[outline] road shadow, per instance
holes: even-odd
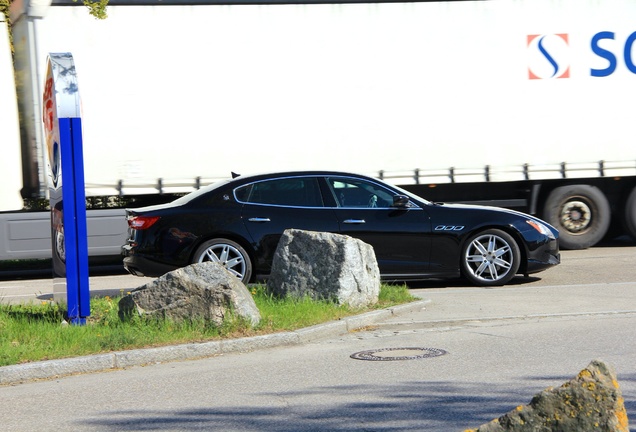
[[[604,239],[601,242],[594,246],[595,248],[602,247],[632,247],[636,246],[636,240],[631,237],[627,235],[622,235],[620,236]]]
[[[146,410],[104,411],[102,420],[93,418],[75,422],[78,428],[88,425],[108,431],[166,430],[214,430],[288,432],[330,431],[334,432],[385,431],[458,431],[478,427],[522,405],[528,404],[533,396],[549,386],[559,386],[572,379],[574,376],[540,376],[518,377],[517,383],[498,384],[491,382],[470,383],[439,381],[415,381],[396,383],[392,385],[367,385],[317,386],[295,391],[254,393],[254,400],[270,399],[272,403],[268,407],[262,403],[232,407],[220,406],[175,410]],[[633,394],[624,395],[628,415],[633,414],[636,404]],[[348,400],[353,402],[328,402]],[[210,398],[210,404],[214,404],[214,398]],[[634,380],[633,374],[629,379]]]
[[[130,289],[102,289],[98,290],[90,290],[90,298],[102,298],[106,297],[117,298],[122,297],[128,294],[133,290]],[[48,293],[35,296],[36,299],[40,301],[53,301],[54,297],[53,293]]]
[[[505,285],[499,285],[491,287],[478,287],[469,283],[467,280],[459,278],[458,279],[440,280],[410,281],[405,283],[410,289],[425,289],[454,288],[479,288],[486,289],[499,288],[507,286],[520,286],[543,280],[539,277],[533,276],[517,276]]]

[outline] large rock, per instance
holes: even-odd
[[[380,275],[375,254],[371,245],[345,235],[289,229],[284,232],[275,253],[270,277],[267,282],[268,290],[279,297],[290,296],[300,298],[308,296],[314,299],[328,299],[355,307],[363,307],[377,303],[380,289]]]
[[[628,419],[618,383],[613,368],[601,361],[597,360],[592,362],[573,379],[556,389],[549,388],[534,397],[529,405],[521,406],[499,418],[478,428],[473,432],[501,432],[505,431],[524,432],[583,432],[590,431],[613,432],[629,432]]]
[[[257,325],[260,321],[260,314],[251,295],[245,285],[220,264],[213,262],[204,262],[186,267],[170,272],[151,282],[134,290],[128,295],[122,298],[119,303],[119,316],[123,319],[132,314],[137,314],[148,317],[166,318],[177,321],[196,319],[202,319],[220,326],[229,314],[243,318],[253,325]]]

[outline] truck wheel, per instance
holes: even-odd
[[[636,239],[636,188],[634,188],[630,194],[627,200],[625,208],[624,219],[625,228],[632,238]]]
[[[248,254],[239,244],[227,239],[214,239],[205,242],[198,248],[194,255],[193,263],[199,263],[209,261],[218,262],[233,274],[239,278],[243,283],[247,284],[250,280],[252,272],[252,266],[250,258]]]
[[[472,283],[479,286],[486,286],[503,285],[511,280],[519,269],[521,256],[519,247],[515,240],[506,232],[495,229],[489,229],[475,234],[468,239],[463,249],[461,259],[461,270],[463,275]]]
[[[546,221],[558,229],[560,233],[559,238],[560,247],[567,249],[586,249],[598,243],[606,234],[610,225],[611,213],[609,203],[606,197],[597,187],[586,185],[570,185],[556,188],[549,195],[546,201],[543,217]]]

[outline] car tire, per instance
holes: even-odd
[[[543,219],[559,230],[559,244],[561,248],[575,250],[589,248],[602,240],[608,231],[611,218],[611,213],[609,203],[602,191],[596,187],[587,185],[570,185],[556,188],[549,194],[544,208]]]
[[[521,254],[518,244],[512,236],[504,231],[496,229],[488,229],[475,234],[467,240],[462,250],[461,261],[461,269],[463,276],[476,286],[495,286],[507,284],[516,274],[520,265]]]
[[[242,282],[246,284],[250,281],[252,273],[252,264],[249,255],[242,246],[231,240],[218,238],[204,242],[196,251],[193,259],[193,263],[199,263],[209,261],[219,262],[231,273],[238,277]]]

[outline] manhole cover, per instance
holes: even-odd
[[[413,360],[441,356],[447,354],[447,351],[442,349],[432,348],[410,347],[404,348],[387,348],[364,351],[352,354],[350,358],[361,360],[380,361]]]

